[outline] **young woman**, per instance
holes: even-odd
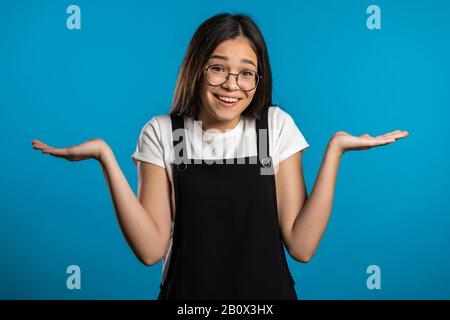
[[[310,260],[317,248],[329,220],[339,162],[343,153],[350,150],[363,150],[388,144],[407,136],[408,132],[397,130],[375,137],[365,134],[356,137],[342,131],[334,133],[326,147],[322,163],[311,194],[307,195],[302,170],[301,151],[309,146],[293,119],[278,106],[272,104],[272,78],[268,54],[262,34],[252,19],[246,15],[217,14],[201,24],[191,40],[180,70],[170,114],[154,116],[142,129],[133,158],[137,166],[139,181],[137,198],[133,193],[117,162],[111,149],[103,139],[92,139],[78,145],[64,148],[55,148],[37,140],[32,141],[33,147],[44,153],[74,161],[93,158],[100,162],[109,187],[119,223],[128,243],[139,260],[146,265],[152,265],[163,259],[164,263],[161,287],[158,299],[298,299],[286,260],[283,243],[292,259],[305,263]]]

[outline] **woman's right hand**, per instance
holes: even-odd
[[[32,141],[32,145],[34,149],[41,150],[43,154],[49,154],[56,157],[64,158],[70,161],[78,161],[88,159],[92,159],[101,160],[101,156],[108,146],[105,141],[99,138],[94,138],[86,141],[78,145],[68,147],[60,148],[56,148],[48,145],[38,140],[34,139]]]

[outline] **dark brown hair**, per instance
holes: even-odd
[[[203,75],[203,69],[209,58],[219,44],[226,40],[238,38],[243,36],[247,38],[258,59],[258,74],[262,76],[259,83],[252,100],[250,104],[242,113],[242,117],[254,117],[259,119],[262,113],[268,106],[272,104],[272,77],[267,48],[261,32],[252,18],[244,14],[238,14],[220,13],[209,18],[200,25],[193,36],[190,42],[179,71],[170,112],[172,114],[179,114],[196,117],[201,104],[200,95],[201,80]]]

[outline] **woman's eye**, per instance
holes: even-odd
[[[250,77],[254,75],[255,74],[251,71],[243,71],[242,74],[246,77]]]
[[[226,70],[221,66],[213,66],[211,67],[212,71],[219,72],[223,72]]]

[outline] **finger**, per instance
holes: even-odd
[[[376,136],[376,138],[380,137],[384,137],[389,135],[401,132],[401,130],[396,130],[380,135]]]
[[[35,149],[40,149],[42,148],[38,145],[33,145],[31,146]]]
[[[40,144],[36,144],[32,146],[34,147],[32,148],[37,149],[42,149],[50,146]]]
[[[381,146],[387,145],[395,142],[395,140],[391,139],[393,140],[377,141],[372,143],[367,147],[370,148]]]
[[[41,150],[45,148],[45,146],[39,145],[33,145],[33,148],[36,149]]]
[[[383,145],[392,143],[396,141],[396,139],[394,138],[387,138],[385,139],[377,141],[379,142],[375,145]]]
[[[395,138],[397,139],[401,139],[406,137],[410,134],[406,131],[403,131],[397,134],[391,136]]]
[[[64,150],[68,148],[56,148],[48,145],[44,143],[39,142],[39,143],[34,144],[33,147],[35,149],[42,150],[46,149],[59,150]],[[47,151],[46,153],[48,153]]]
[[[362,142],[363,145],[366,146],[372,147],[374,146],[381,145],[394,142],[395,140],[395,138],[387,137],[383,137],[385,138],[370,138],[368,139],[364,138]]]
[[[384,137],[388,136],[403,137],[409,135],[408,131],[402,130],[396,130],[382,135],[376,136],[379,137]]]
[[[405,137],[409,135],[410,134],[406,131],[398,131],[400,132],[392,133],[382,136],[376,138],[391,138],[400,139]]]
[[[32,144],[33,146],[33,148],[40,148],[49,147],[47,144],[39,142],[34,143]]]
[[[43,142],[37,139],[32,139],[31,143],[33,144],[38,143],[43,143]]]
[[[377,139],[376,138],[376,143],[375,141],[374,146],[377,146],[384,145],[392,143],[396,141],[396,139],[391,137],[385,137],[387,138]]]
[[[68,156],[68,153],[66,148],[62,149],[50,147],[46,148],[45,147],[42,151],[42,153],[46,154],[50,154],[58,156]]]

